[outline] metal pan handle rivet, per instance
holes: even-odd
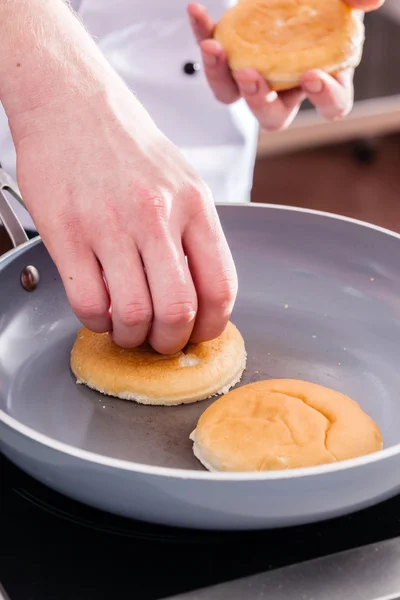
[[[31,265],[25,267],[21,273],[21,278],[20,276],[22,286],[26,291],[30,292],[34,291],[37,287],[39,283],[40,279],[40,275],[38,269]]]

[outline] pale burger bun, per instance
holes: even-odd
[[[303,74],[311,69],[321,69],[330,74],[336,74],[347,68],[358,66],[361,59],[364,40],[364,28],[361,12],[353,9],[342,0],[240,0],[238,4],[225,12],[216,27],[214,37],[224,47],[231,70],[254,69],[265,78],[272,90],[279,91],[297,87]]]
[[[309,382],[283,379],[258,382],[240,387],[214,402],[201,416],[195,430],[190,436],[194,443],[193,450],[196,457],[208,470],[236,472],[280,470],[322,465],[366,455],[382,449],[383,445],[381,432],[374,421],[350,398],[333,390]]]
[[[71,353],[71,368],[78,382],[82,383],[104,394],[149,405],[175,405],[195,402],[212,396],[226,393],[240,381],[246,362],[246,353],[243,339],[239,331],[232,323],[228,323],[224,332],[215,340],[197,344],[189,344],[184,350],[173,355],[162,355],[157,353],[148,346],[132,349],[124,349],[116,345],[108,333],[100,334],[91,332],[84,327],[79,331]]]

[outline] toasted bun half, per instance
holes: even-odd
[[[321,69],[330,74],[337,74],[346,68],[358,66],[361,59],[364,40],[364,28],[361,12],[353,9],[342,0],[240,0],[238,4],[225,12],[216,27],[214,37],[223,47],[232,70],[255,69],[266,79],[272,90],[280,91],[296,87],[300,84],[301,76],[306,72],[313,69]]]
[[[351,398],[332,390],[309,382],[283,379],[258,382],[240,387],[214,402],[201,416],[195,430],[190,436],[194,443],[193,450],[195,455],[206,468],[212,471],[261,471],[291,469],[332,463],[365,455],[382,449],[383,444],[381,432],[373,420]]]
[[[184,350],[173,355],[160,355],[148,346],[130,350],[121,348],[114,343],[110,335],[93,333],[84,327],[79,331],[71,353],[71,368],[79,383],[82,383],[104,394],[144,404],[159,405],[175,405],[199,401],[215,395],[227,393],[240,380],[246,364],[246,353],[243,339],[239,331],[232,323],[228,323],[224,332],[216,340],[197,344],[189,344]]]

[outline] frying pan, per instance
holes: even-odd
[[[2,194],[0,213],[16,247],[0,259],[0,447],[9,459],[37,479],[69,497],[109,512],[154,523],[203,529],[240,530],[279,527],[312,522],[344,514],[372,505],[400,492],[400,235],[349,219],[312,211],[269,205],[222,205],[217,208],[239,272],[240,292],[232,319],[240,329],[247,344],[248,366],[240,385],[266,378],[299,378],[325,385],[352,396],[379,425],[384,437],[385,449],[365,457],[319,467],[266,473],[208,473],[194,458],[188,436],[210,401],[178,407],[150,407],[106,397],[77,384],[69,368],[69,355],[79,324],[68,304],[58,272],[40,238],[27,242],[21,227]],[[1,172],[3,190],[19,192],[5,174]]]

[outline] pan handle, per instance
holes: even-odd
[[[0,219],[4,226],[10,238],[12,244],[14,248],[18,247],[29,239],[23,227],[11,206],[4,192],[8,193],[13,197],[24,207],[25,206],[17,184],[5,170],[2,167],[0,162]]]

